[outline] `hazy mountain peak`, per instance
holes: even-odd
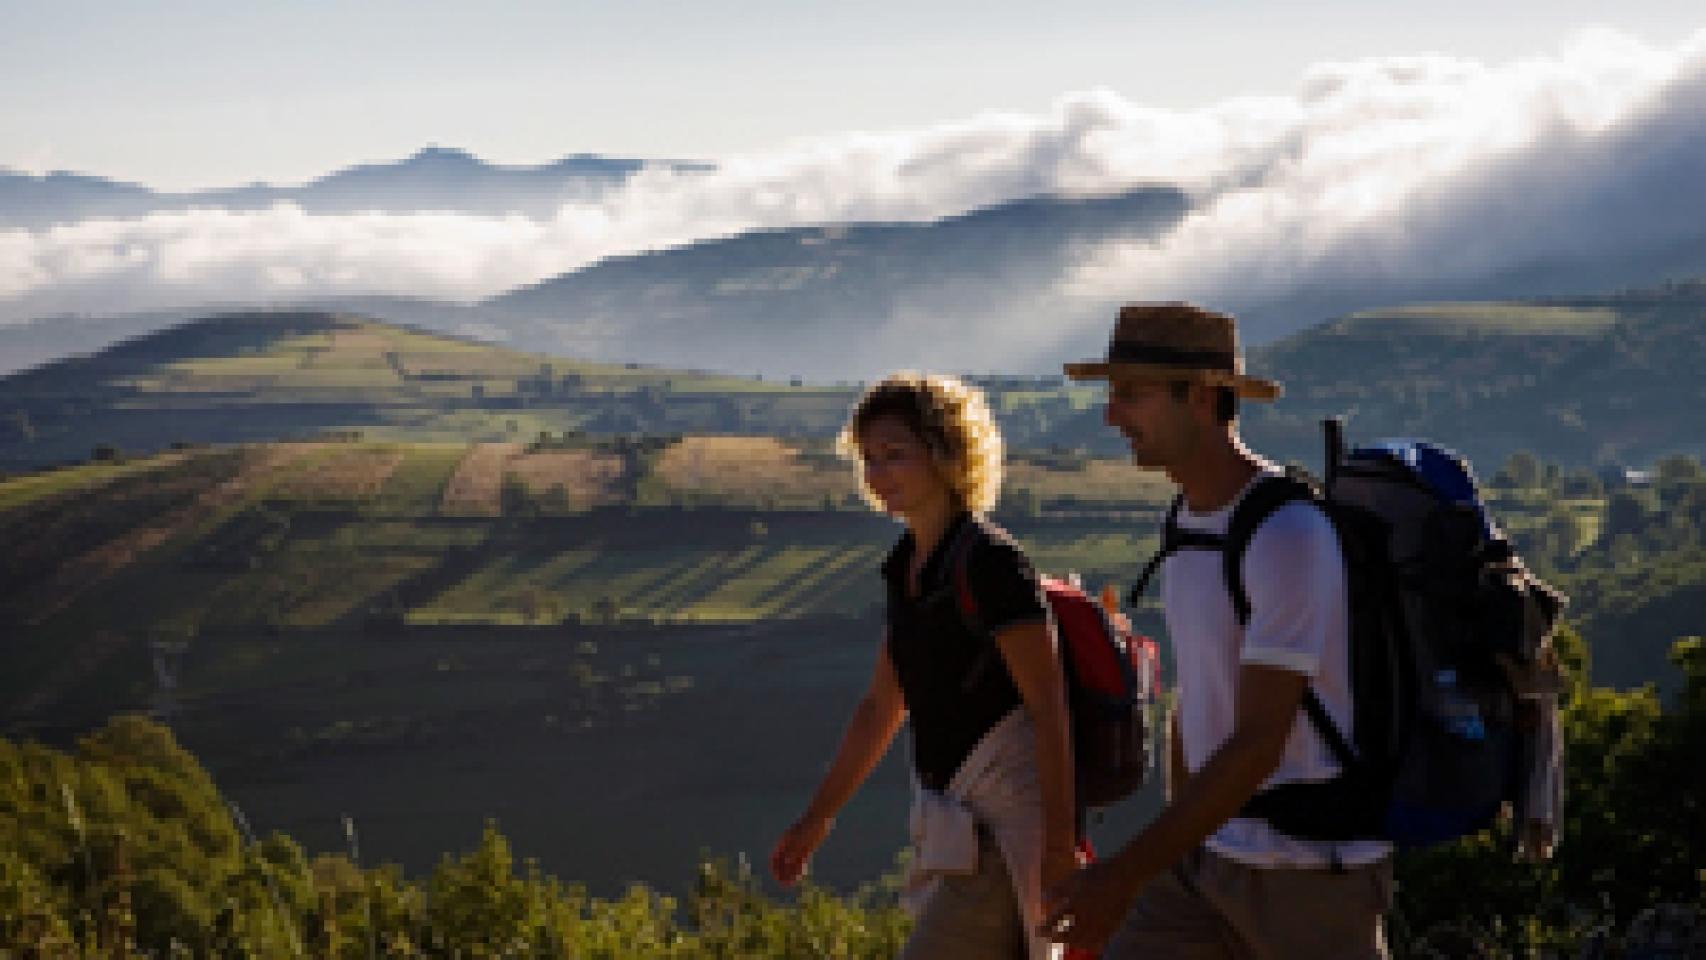
[[[485,166],[484,162],[470,152],[459,148],[431,144],[419,150],[401,163],[453,163],[466,165]]]

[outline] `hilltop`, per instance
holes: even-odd
[[[543,432],[799,432],[829,432],[847,409],[848,390],[807,388],[732,376],[583,362],[519,351],[346,314],[298,311],[219,314],[130,339],[90,356],[59,360],[0,380],[0,467],[22,467],[84,458],[94,446],[144,453],[176,444],[283,439],[354,430],[378,437],[458,441],[531,439]]]

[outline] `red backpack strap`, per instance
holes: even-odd
[[[962,525],[949,549],[946,559],[960,614],[968,629],[980,636],[986,634],[975,597],[970,586],[968,566],[970,550],[975,538],[975,519],[968,519]]]

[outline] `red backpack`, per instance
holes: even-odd
[[[1043,576],[1040,581],[1055,622],[1066,687],[1075,763],[1077,805],[1085,810],[1109,806],[1129,796],[1146,781],[1154,760],[1151,712],[1161,690],[1160,661],[1155,641],[1117,625],[1106,609],[1074,582]],[[977,633],[985,633],[967,577],[964,538],[951,559],[955,587],[962,618]]]

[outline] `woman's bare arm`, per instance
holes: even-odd
[[[858,789],[887,751],[905,717],[904,698],[887,653],[886,635],[866,691],[856,706],[829,767],[802,816],[783,833],[771,855],[772,873],[781,884],[790,885],[799,879],[811,855],[826,836],[836,814]]]

